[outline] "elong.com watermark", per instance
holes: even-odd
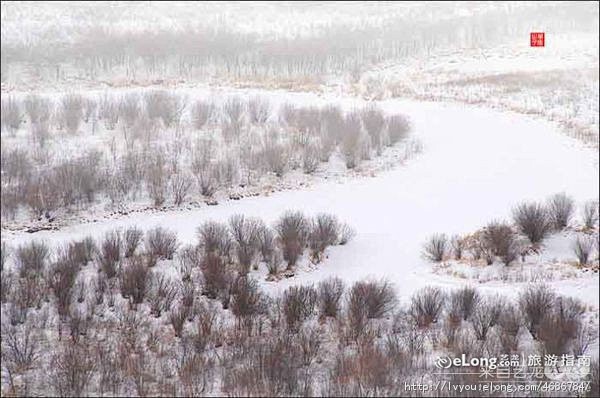
[[[436,367],[443,369],[448,369],[451,367],[481,367],[493,370],[497,368],[498,358],[494,357],[486,358],[488,357],[475,357],[469,358],[464,354],[460,355],[462,356],[452,358],[448,356],[441,356],[437,358],[434,362]]]

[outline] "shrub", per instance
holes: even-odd
[[[344,223],[340,225],[339,238],[339,243],[340,245],[344,245],[348,243],[349,241],[353,239],[356,234],[356,231],[349,225]]]
[[[588,264],[589,259],[594,249],[596,243],[596,239],[591,236],[587,236],[578,236],[573,244],[573,251],[577,258],[580,266],[584,266]]]
[[[470,319],[476,336],[478,340],[485,340],[487,336],[488,331],[497,324],[502,313],[503,305],[499,298],[492,299],[489,298],[481,300],[475,307]]]
[[[573,199],[564,193],[558,193],[549,198],[547,207],[549,219],[555,230],[561,230],[567,227],[573,215],[575,208],[575,204]]]
[[[291,286],[284,291],[282,301],[282,307],[287,326],[292,331],[298,331],[301,325],[307,318],[313,314],[317,298],[317,293],[313,286]]]
[[[9,247],[5,241],[1,241],[0,252],[0,271],[3,271],[5,266],[6,262],[10,256],[11,252]]]
[[[304,149],[302,156],[302,164],[303,172],[307,174],[311,174],[315,172],[318,167],[320,162],[319,153],[319,147],[315,144],[308,144]]]
[[[457,235],[453,235],[450,241],[450,246],[455,259],[460,260],[462,259],[466,244],[464,239]]]
[[[310,231],[308,239],[312,254],[313,257],[317,262],[320,261],[323,253],[328,246],[335,245],[339,240],[340,223],[335,216],[327,214],[318,214],[312,221],[310,227]]]
[[[248,103],[248,107],[250,120],[253,124],[261,125],[266,123],[269,118],[271,114],[271,105],[268,98],[259,96],[258,95],[251,98]]]
[[[278,177],[283,177],[287,170],[288,170],[290,155],[288,146],[270,139],[265,142],[262,149],[262,153],[261,157],[263,158],[268,171],[272,172]]]
[[[558,298],[556,307],[544,316],[540,324],[537,336],[543,344],[544,350],[544,354],[553,355],[560,355],[568,353],[570,342],[577,337],[577,334],[582,325],[581,316],[584,311],[583,305],[579,302],[572,299]]]
[[[598,221],[598,201],[590,201],[585,204],[582,210],[582,216],[584,223],[585,227],[592,230]]]
[[[190,176],[182,174],[176,174],[171,177],[170,182],[170,186],[173,197],[174,204],[177,206],[181,206],[187,198],[192,187],[192,180]]]
[[[106,233],[100,247],[99,258],[98,260],[102,270],[109,279],[117,275],[117,266],[121,258],[121,235],[117,230]]]
[[[410,124],[408,120],[404,116],[400,115],[394,115],[387,118],[387,124],[388,136],[390,144],[392,145],[406,138],[410,130]]]
[[[258,246],[262,257],[262,261],[269,262],[276,248],[275,245],[275,238],[273,232],[265,226],[261,228],[258,234]]]
[[[512,304],[508,304],[503,307],[503,311],[498,320],[498,323],[500,327],[500,340],[506,353],[514,352],[518,349],[519,337],[519,331],[523,321],[521,314],[517,308]]]
[[[361,157],[361,153],[364,149],[364,140],[362,135],[361,120],[359,115],[355,113],[351,113],[343,119],[343,127],[342,129],[343,133],[341,145],[341,151],[344,156],[347,169],[354,169],[358,164]]]
[[[173,327],[174,332],[176,337],[181,337],[184,325],[185,325],[185,321],[189,318],[190,307],[185,306],[181,305],[174,308],[170,310],[169,317],[169,321]]]
[[[2,366],[7,370],[9,374],[18,374],[28,369],[32,369],[33,366],[42,354],[37,329],[30,323],[26,323],[21,327],[19,327],[2,322],[2,328],[1,332],[2,338]]]
[[[135,253],[141,242],[143,237],[143,231],[136,227],[130,227],[125,230],[124,239],[125,247],[124,254],[125,258],[132,257]]]
[[[229,256],[232,245],[232,240],[225,224],[212,221],[206,222],[198,228],[198,234],[200,246],[203,248],[206,255],[213,254],[220,256]]]
[[[97,253],[98,249],[95,242],[92,237],[88,237],[80,241],[77,241],[69,243],[68,248],[68,255],[72,261],[79,265],[83,266],[94,259],[94,255]]]
[[[203,274],[203,294],[210,298],[214,299],[218,297],[222,291],[227,288],[229,281],[229,276],[224,263],[221,257],[211,252],[207,252],[204,256],[202,262],[201,267]]]
[[[20,104],[16,99],[11,96],[7,98],[2,98],[1,105],[1,113],[0,111],[1,119],[0,124],[3,130],[8,131],[12,133],[16,132],[19,128],[22,122],[21,117],[21,108]]]
[[[522,203],[513,209],[513,219],[520,231],[522,233],[528,237],[531,243],[535,244],[539,243],[547,236],[551,229],[551,223],[548,216],[548,212],[543,205],[536,203]]]
[[[284,261],[287,261],[288,268],[290,268],[296,264],[297,260],[304,250],[309,230],[309,223],[305,216],[300,212],[287,211],[280,217],[275,226],[279,241],[282,248]]]
[[[444,257],[447,250],[447,238],[445,234],[433,234],[425,244],[423,248],[423,256],[427,259],[431,261],[438,262],[442,261]]]
[[[471,315],[474,309],[478,304],[480,300],[480,297],[476,289],[466,286],[460,289],[455,290],[450,294],[449,307],[448,311],[450,316],[457,322],[461,320],[467,320]]]
[[[41,275],[44,269],[45,265],[50,253],[48,246],[44,242],[32,241],[29,243],[18,247],[15,253],[15,260],[17,268],[21,277],[26,277],[30,275]]]
[[[178,245],[177,237],[175,233],[161,227],[157,227],[148,231],[147,230],[145,244],[149,254],[164,259],[172,259],[177,249]]]
[[[411,297],[411,301],[409,309],[409,313],[419,327],[427,327],[432,323],[436,323],[442,311],[445,298],[444,293],[439,288],[427,286],[419,290]]]
[[[65,342],[59,346],[58,352],[51,358],[49,370],[51,383],[54,389],[55,394],[61,396],[82,396],[87,395],[86,391],[93,377],[96,364],[96,359],[91,349],[90,345],[83,342]]]
[[[524,290],[519,296],[519,307],[522,313],[527,327],[534,339],[538,339],[538,333],[540,325],[543,320],[550,312],[555,302],[555,294],[546,285],[541,284],[537,285],[531,285]]]
[[[359,281],[354,284],[350,291],[350,295],[355,295],[361,298],[363,307],[365,308],[366,317],[370,319],[383,317],[389,314],[393,309],[396,303],[396,296],[392,285],[386,281]]]
[[[157,272],[152,272],[150,279],[150,284],[148,292],[147,290],[147,295],[150,306],[151,313],[157,318],[159,318],[163,312],[168,310],[176,297],[178,291],[177,284],[168,277],[161,273]]]
[[[49,285],[52,289],[56,298],[56,305],[59,316],[63,319],[68,316],[70,302],[71,304],[72,289],[76,280],[78,271],[77,264],[69,260],[68,255],[61,254],[56,262],[52,266],[50,270],[48,279]]]
[[[61,101],[61,107],[58,115],[61,126],[70,134],[75,134],[79,128],[83,115],[83,108],[84,102],[82,96],[78,94],[66,94]]]
[[[227,119],[229,123],[237,125],[241,124],[246,106],[245,102],[241,98],[237,97],[231,97],[225,102],[223,106],[223,110]]]
[[[150,275],[149,270],[142,258],[138,256],[139,257],[131,257],[126,265],[123,269],[121,275],[121,293],[124,298],[130,299],[133,304],[139,304],[143,302],[148,288]]]
[[[35,95],[30,94],[25,100],[25,109],[29,117],[31,124],[47,123],[50,118],[52,111],[52,105],[49,99]]]
[[[340,301],[344,291],[344,282],[339,278],[334,277],[323,280],[319,283],[317,288],[318,294],[318,300],[320,312],[323,317],[331,317],[336,318],[340,307]]]
[[[240,274],[247,274],[253,262],[255,261],[259,246],[259,235],[264,226],[261,220],[252,218],[247,218],[242,215],[233,215],[229,221],[230,229],[235,242],[237,258],[240,266]]]
[[[249,328],[254,317],[266,311],[266,299],[260,291],[256,281],[253,280],[246,277],[238,277],[233,286],[232,291],[231,309],[238,322],[243,323]]]
[[[191,111],[192,122],[195,129],[200,130],[207,124],[211,117],[214,111],[214,104],[209,101],[201,99],[196,102],[192,108]]]
[[[141,107],[139,95],[135,93],[130,93],[123,96],[120,100],[118,106],[118,110],[119,116],[121,120],[125,121],[127,127],[132,127],[140,116],[141,112]]]
[[[175,123],[178,123],[185,105],[183,99],[176,94],[161,90],[153,90],[145,93],[144,97],[147,115],[152,119],[160,119],[165,127],[168,128]]]
[[[482,238],[487,250],[494,256],[499,256],[505,265],[508,265],[518,257],[518,252],[516,235],[508,224],[493,221],[486,226],[483,230]]]
[[[147,160],[145,178],[148,192],[153,201],[154,207],[159,207],[163,205],[166,200],[167,179],[165,161],[161,153],[159,153]]]
[[[370,104],[363,110],[362,115],[363,124],[370,137],[372,145],[379,155],[383,145],[383,132],[386,120],[383,113],[376,105]]]

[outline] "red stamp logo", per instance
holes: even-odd
[[[545,33],[543,32],[531,32],[530,35],[530,46],[533,47],[544,47],[545,45]]]

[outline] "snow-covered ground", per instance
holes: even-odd
[[[404,300],[425,284],[460,285],[466,281],[451,276],[433,273],[433,266],[421,258],[421,246],[428,236],[435,232],[454,233],[467,233],[479,228],[494,219],[509,219],[511,207],[524,200],[543,200],[556,192],[567,192],[579,205],[598,196],[598,152],[562,134],[553,124],[510,112],[502,112],[469,106],[392,99],[380,102],[385,111],[399,111],[408,115],[413,123],[413,135],[423,143],[423,153],[400,168],[382,172],[371,178],[352,179],[343,183],[322,183],[300,190],[278,192],[266,197],[245,198],[199,209],[134,214],[117,219],[69,226],[57,231],[41,231],[34,234],[3,232],[3,238],[13,247],[33,239],[43,239],[55,247],[72,239],[93,236],[99,238],[107,231],[132,225],[147,229],[159,225],[174,230],[183,243],[196,242],[196,228],[206,220],[227,220],[232,214],[241,213],[250,216],[258,216],[271,223],[287,209],[298,209],[310,214],[322,212],[333,213],[356,229],[357,235],[348,245],[329,248],[328,258],[316,268],[298,270],[296,277],[278,282],[263,282],[267,290],[278,290],[290,284],[314,282],[335,274],[350,282],[366,277],[385,278],[393,282],[400,297]],[[561,293],[578,297],[596,307],[599,297],[597,272],[586,277],[549,282]],[[510,295],[518,293],[517,283],[495,282],[481,285],[485,289]]]

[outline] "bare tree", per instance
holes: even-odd
[[[554,229],[561,230],[567,227],[574,214],[575,206],[574,200],[564,193],[558,193],[549,198],[547,208],[550,221],[553,225]]]

